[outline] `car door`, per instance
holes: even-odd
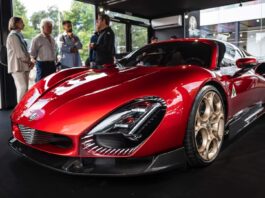
[[[258,92],[257,86],[258,82],[258,78],[255,74],[254,70],[249,70],[249,71],[239,75],[235,76],[233,76],[239,69],[236,65],[236,60],[240,58],[243,58],[244,56],[240,50],[229,45],[227,45],[225,55],[222,64],[223,67],[227,66],[231,67],[231,71],[233,67],[235,71],[231,73],[231,78],[229,78],[228,83],[228,87],[231,106],[232,107],[230,110],[231,115],[234,115],[242,110],[243,110],[257,103],[260,99],[261,98],[256,97],[256,96]]]
[[[258,93],[259,98],[261,98],[262,103],[265,103],[265,62],[261,63],[255,68],[255,74],[256,74],[258,78],[258,82],[257,87],[259,89]]]
[[[237,113],[238,112],[254,105],[260,101],[260,97],[259,99],[258,94],[259,89],[257,88],[258,80],[257,76],[255,74],[251,69],[250,71],[231,79],[231,81],[229,89],[231,92],[231,96],[230,94],[233,110],[233,114]]]

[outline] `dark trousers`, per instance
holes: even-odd
[[[36,66],[36,68],[37,72],[35,81],[37,82],[49,75],[55,72],[56,72],[56,68],[55,63],[54,61],[37,61]]]

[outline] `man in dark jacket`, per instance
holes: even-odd
[[[110,24],[110,20],[109,16],[104,14],[100,14],[98,17],[97,23],[97,27],[99,31],[99,36],[97,42],[91,46],[96,52],[96,61],[95,59],[96,65],[100,65],[107,64],[105,65],[113,64],[114,62],[115,48],[115,36],[113,31],[109,25]]]
[[[98,31],[95,31],[93,36],[92,36],[90,40],[89,51],[89,63],[90,67],[94,67],[96,65],[95,60],[96,62],[96,53],[93,47],[93,45],[97,43],[98,38],[99,34]]]

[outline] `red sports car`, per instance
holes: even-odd
[[[265,65],[250,57],[243,51],[228,43],[209,39],[177,39],[177,40],[162,42],[145,46],[135,52],[130,54],[116,64],[107,68],[103,67],[94,69],[76,68],[61,71],[47,77],[36,84],[24,97],[14,110],[11,117],[13,136],[9,143],[13,149],[30,159],[47,167],[70,174],[105,175],[132,175],[150,173],[188,164],[192,166],[204,166],[213,162],[219,154],[225,135],[231,137],[264,113],[265,89]]]

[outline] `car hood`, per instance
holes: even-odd
[[[176,79],[178,74],[180,80],[189,73],[188,69],[179,66],[174,68],[152,67],[135,67],[127,69],[110,69],[102,71],[95,71],[93,70],[82,72],[78,75],[52,87],[37,98],[34,94],[30,97],[26,96],[22,102],[26,108],[22,108],[18,105],[12,115],[12,121],[16,123],[25,125],[29,127],[43,131],[60,134],[75,135],[82,133],[92,126],[109,113],[120,106],[137,98],[148,96],[158,96],[165,99],[169,94],[171,90],[175,93],[173,83]],[[196,73],[196,66],[192,71]],[[172,88],[167,84],[172,84]],[[35,93],[38,92],[36,88]]]

